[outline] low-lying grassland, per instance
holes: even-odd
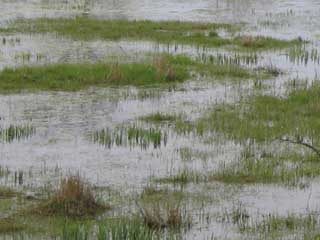
[[[261,75],[237,65],[222,65],[210,63],[206,64],[198,62],[184,55],[170,56],[172,55],[163,55],[154,57],[152,63],[147,62],[133,63],[107,63],[85,64],[56,64],[40,66],[26,66],[13,69],[7,68],[0,72],[0,92],[6,93],[9,92],[17,92],[25,90],[34,91],[38,90],[71,91],[75,91],[87,88],[93,86],[99,87],[122,86],[126,85],[137,86],[157,86],[165,84],[174,84],[189,79],[192,73],[204,74],[214,79],[227,77],[239,79],[261,77]]]
[[[0,74],[0,91],[4,92],[28,90],[50,90],[75,91],[94,86],[102,87],[109,86],[134,85],[134,86],[149,85],[153,85],[178,82],[188,78],[188,72],[184,69],[177,67],[169,67],[160,72],[154,65],[143,63],[121,64],[57,64],[44,66],[24,67],[13,69],[5,69]]]
[[[320,85],[316,83],[308,89],[301,89],[291,92],[288,97],[282,98],[267,96],[254,96],[235,105],[223,105],[215,109],[205,117],[197,122],[197,128],[199,133],[207,131],[213,131],[222,133],[229,138],[238,141],[246,141],[249,139],[262,143],[266,142],[291,140],[298,143],[307,143],[315,147],[320,146],[320,121],[319,123],[320,111],[319,98]]]
[[[226,183],[238,184],[261,183],[273,183],[284,184],[288,186],[299,186],[303,179],[307,177],[312,178],[320,175],[318,159],[313,155],[305,155],[292,152],[284,152],[277,154],[269,152],[271,153],[242,154],[241,159],[234,163],[227,165],[223,165],[209,175],[208,180],[211,181],[220,181]]]
[[[235,45],[241,48],[256,50],[263,49],[282,48],[301,44],[302,40],[298,39],[290,40],[283,40],[260,36],[256,37],[250,36],[239,36],[232,38],[223,38],[218,35],[217,29],[225,29],[229,31],[233,31],[239,27],[228,24],[204,23],[190,22],[168,21],[152,22],[154,21],[105,20],[83,17],[76,17],[74,18],[43,18],[27,20],[19,20],[11,24],[5,28],[0,29],[0,32],[10,33],[14,32],[35,33],[44,33],[53,32],[76,39],[88,40],[93,39],[120,40],[120,39],[139,40],[150,40],[165,43],[173,43],[197,45],[201,45],[211,47],[216,47],[228,45]]]

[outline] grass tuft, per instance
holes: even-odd
[[[104,210],[108,209],[108,206],[102,204],[97,201],[92,189],[90,185],[84,181],[78,176],[70,176],[62,180],[60,184],[59,188],[47,202],[36,209],[38,213],[51,216],[52,215],[61,215],[69,217],[77,217],[92,216]]]

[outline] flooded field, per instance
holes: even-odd
[[[163,1],[149,0],[0,0],[0,239],[66,239],[70,240],[99,239],[197,239],[202,240],[213,239],[293,239],[320,240],[320,86],[320,2],[316,0],[167,0]]]

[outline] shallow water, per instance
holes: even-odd
[[[47,184],[53,184],[64,174],[78,171],[91,181],[101,187],[110,186],[115,189],[121,189],[125,194],[139,191],[148,184],[151,176],[161,177],[176,173],[186,167],[205,173],[216,168],[222,162],[236,161],[239,157],[242,147],[233,142],[219,139],[212,144],[207,144],[200,138],[194,135],[177,135],[169,125],[164,124],[161,129],[169,133],[167,144],[155,149],[151,146],[145,149],[139,147],[115,146],[110,149],[92,142],[91,133],[102,128],[114,128],[119,125],[139,124],[143,128],[149,129],[149,125],[136,119],[158,111],[185,115],[189,120],[194,120],[215,104],[226,102],[237,102],[240,97],[247,96],[256,92],[284,96],[286,92],[286,85],[292,79],[297,78],[312,82],[319,74],[319,60],[309,58],[300,60],[290,58],[289,50],[258,52],[258,62],[254,64],[241,64],[247,67],[275,66],[283,70],[284,74],[264,82],[267,87],[255,91],[251,80],[241,82],[215,81],[199,78],[190,80],[174,89],[142,89],[130,87],[119,89],[98,89],[92,88],[75,93],[49,92],[0,95],[0,126],[31,124],[36,127],[36,134],[29,139],[7,143],[0,142],[0,165],[14,171],[25,171],[24,186],[37,187]],[[315,49],[319,51],[320,31],[320,2],[316,0],[213,0],[167,0],[163,1],[149,0],[92,1],[86,0],[61,1],[17,0],[0,0],[0,24],[4,25],[18,18],[53,17],[69,17],[81,14],[102,18],[116,18],[166,20],[170,19],[215,22],[245,23],[245,33],[285,38],[301,37],[310,41],[305,50],[309,52]],[[17,66],[66,62],[86,62],[109,61],[116,56],[121,61],[144,60],[146,54],[153,52],[186,53],[195,58],[200,58],[204,55],[224,54],[233,56],[233,52],[226,49],[205,49],[192,46],[173,46],[149,42],[113,41],[76,41],[51,34],[39,35],[18,34],[0,36],[0,51],[0,69]],[[218,201],[213,204],[207,204],[204,209],[211,219],[223,208],[229,209],[240,200],[252,215],[275,213],[282,215],[289,213],[305,213],[309,210],[317,211],[319,207],[320,183],[312,182],[309,187],[301,189],[290,189],[284,186],[270,185],[243,186],[240,190],[221,184],[213,184],[199,189]],[[200,221],[186,234],[185,239],[210,239],[212,235],[224,239],[249,239],[245,236],[241,235],[235,226],[213,220],[207,224]],[[188,148],[206,153],[206,160],[196,157],[189,161],[183,161],[180,152],[181,148]],[[195,219],[199,213],[200,202],[191,206]],[[11,175],[8,179],[0,178],[1,182],[11,185],[15,183]],[[191,186],[187,191],[196,192]]]

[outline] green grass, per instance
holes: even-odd
[[[315,230],[319,223],[318,222],[318,217],[314,214],[307,214],[306,216],[302,215],[301,216],[292,214],[288,214],[290,215],[284,216],[270,215],[264,216],[262,221],[257,224],[250,229],[248,229],[248,231],[268,233],[281,232],[285,234],[287,232],[302,231],[311,231]]]
[[[100,87],[114,87],[127,85],[138,86],[157,86],[167,84],[174,84],[189,79],[192,72],[206,75],[210,78],[217,79],[222,79],[228,77],[234,79],[243,78],[241,79],[259,77],[254,72],[236,65],[219,65],[211,63],[206,64],[195,61],[184,55],[170,56],[172,55],[162,55],[158,56],[154,56],[150,63],[145,62],[135,63],[125,63],[121,64],[113,63],[81,64],[58,64],[39,66],[27,66],[14,69],[7,68],[0,72],[0,92],[4,93],[13,92],[18,92],[24,90],[34,91],[39,90],[48,91],[46,90],[61,91],[76,91],[93,86]]]
[[[166,146],[168,136],[166,132],[161,131],[160,129],[154,128],[145,129],[137,126],[130,126],[128,127],[121,127],[113,129],[113,130],[108,128],[95,131],[92,135],[93,142],[104,146],[110,148],[114,146],[127,146],[134,147],[138,146],[145,149],[152,145],[155,148],[159,148],[163,145]]]
[[[74,39],[80,39],[84,40],[99,39],[118,40],[122,39],[139,40],[150,40],[165,43],[175,43],[207,46],[216,47],[227,45],[235,45],[241,48],[251,49],[255,50],[264,49],[281,48],[290,46],[300,44],[301,40],[294,39],[290,41],[275,39],[268,37],[261,37],[242,36],[229,39],[219,37],[216,31],[221,28],[231,31],[237,27],[227,24],[205,23],[190,22],[168,21],[155,22],[151,21],[105,20],[83,17],[77,17],[75,18],[43,18],[27,20],[19,20],[9,25],[8,27],[0,29],[0,32],[12,33],[13,32],[36,33],[42,33],[55,32],[61,35],[70,37]]]
[[[208,176],[209,181],[218,181],[230,184],[274,183],[283,184],[289,186],[299,186],[302,180],[307,177],[312,178],[320,175],[319,164],[318,158],[313,155],[308,156],[291,152],[285,152],[277,154],[258,151],[256,154],[250,153],[243,153],[239,161],[228,165],[223,165]]]
[[[197,172],[186,169],[182,169],[184,170],[180,170],[177,174],[161,178],[157,178],[153,179],[154,182],[162,184],[185,185],[189,183],[197,183],[202,182],[206,180],[206,177],[203,175]]]
[[[50,90],[75,91],[94,86],[102,87],[109,86],[113,86],[132,85],[136,86],[149,85],[153,85],[183,81],[188,77],[188,73],[185,69],[173,68],[174,74],[172,78],[168,76],[166,72],[158,72],[154,66],[144,63],[120,64],[119,65],[105,64],[59,64],[44,66],[28,67],[24,67],[16,69],[5,69],[0,74],[0,92],[28,90]]]
[[[11,189],[6,187],[1,187],[0,185],[0,198],[11,198],[16,196],[18,195],[20,195]]]
[[[22,224],[18,223],[12,219],[10,218],[2,218],[4,219],[0,219],[0,234],[4,234],[20,232],[20,231],[24,230],[25,226]]]
[[[245,141],[249,139],[252,139],[258,142],[267,142],[274,141],[278,139],[287,138],[294,140],[302,138],[315,146],[320,146],[320,123],[319,119],[320,115],[320,97],[319,93],[320,89],[320,84],[314,84],[311,88],[296,90],[289,94],[288,98],[281,98],[269,96],[256,96],[242,101],[236,105],[222,105],[211,112],[197,123],[197,129],[200,134],[207,131],[213,131],[221,133],[233,140]]]
[[[0,142],[10,143],[14,141],[15,140],[21,140],[30,138],[31,136],[35,134],[35,128],[29,125],[22,126],[18,126],[10,125],[10,126],[6,128],[1,128],[0,126]]]
[[[159,112],[155,112],[157,113],[150,114],[146,116],[139,118],[144,121],[156,123],[167,122],[171,122],[175,121],[177,117],[176,116],[163,113]]]
[[[170,240],[177,239],[174,233],[168,232],[167,233],[155,231],[146,226],[142,219],[137,217],[131,217],[133,218],[125,217],[119,217],[100,221],[98,222],[96,230],[96,237],[92,238],[92,230],[83,224],[71,224],[73,225],[66,224],[62,231],[61,238],[63,240],[84,240],[91,239],[103,240],[107,239],[118,240],[152,240],[150,239],[159,240]]]

